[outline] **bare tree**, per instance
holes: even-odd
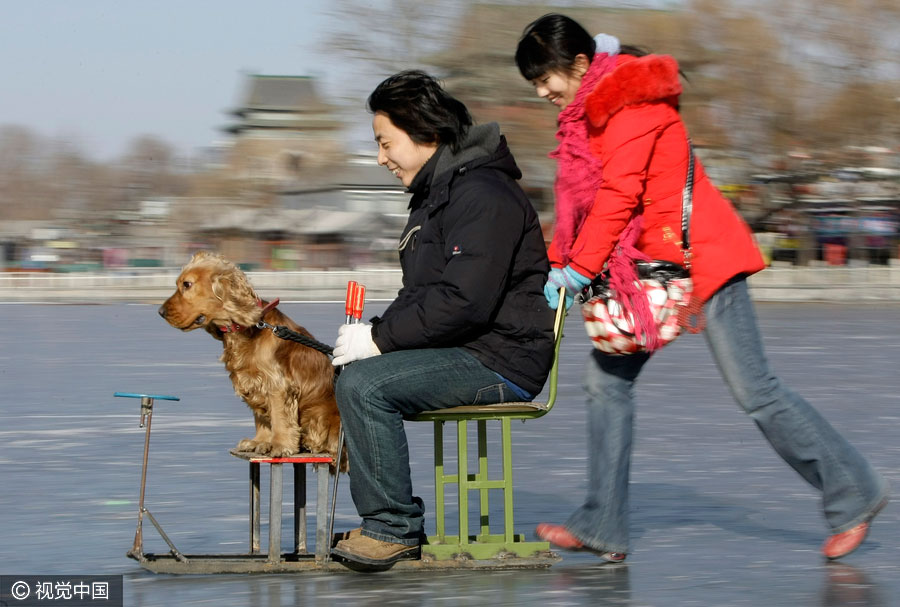
[[[414,0],[337,0],[334,5],[333,15],[336,28],[329,37],[330,46],[336,49],[350,59],[360,61],[364,68],[360,70],[378,78],[403,69],[422,68],[429,55],[446,45],[456,31],[455,22],[460,10],[460,1]]]
[[[793,144],[815,150],[844,143],[871,144],[896,136],[898,107],[896,103],[900,66],[896,59],[900,46],[896,33],[900,5],[894,0],[847,0],[824,3],[816,0],[762,0],[750,9],[738,0],[693,0],[690,10],[701,23],[712,14],[752,14],[764,28],[764,32],[727,28],[730,45],[736,52],[726,61],[730,71],[726,86],[746,89],[746,97],[738,106],[746,111],[758,106],[766,108],[774,120],[756,134],[767,138],[774,151],[784,151]],[[757,60],[756,78],[750,70],[737,67]],[[711,28],[707,28],[703,42],[708,45]],[[740,48],[747,59],[741,60]]]
[[[114,169],[110,167],[91,161],[75,143],[62,139],[52,141],[48,146],[45,172],[52,178],[48,180],[48,187],[51,192],[54,206],[54,216],[66,219],[80,220],[103,214],[114,207],[116,200],[115,186],[116,182]]]
[[[51,183],[46,164],[47,145],[45,140],[25,127],[8,125],[0,128],[0,215],[5,220],[22,219],[46,219],[51,217],[55,202],[47,185]]]
[[[173,196],[183,194],[186,190],[186,180],[179,169],[173,147],[159,138],[151,135],[144,135],[133,140],[120,163],[129,199],[152,196]]]
[[[334,51],[335,59],[342,62],[342,73],[348,76],[341,81],[336,93],[342,100],[342,113],[346,123],[356,125],[358,130],[350,135],[352,139],[369,140],[370,130],[364,125],[365,99],[377,84],[389,75],[405,69],[431,69],[431,58],[434,53],[448,44],[458,27],[457,19],[464,1],[455,0],[335,0],[332,10],[333,30],[325,36],[326,46]]]

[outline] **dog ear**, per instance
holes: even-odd
[[[228,261],[222,272],[217,273],[212,279],[212,290],[215,297],[221,301],[224,309],[231,321],[244,326],[250,326],[255,324],[259,321],[261,309],[258,304],[258,299],[244,273]]]

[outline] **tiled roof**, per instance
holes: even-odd
[[[329,109],[328,105],[323,102],[315,88],[315,80],[309,77],[295,76],[284,76],[252,75],[243,107],[247,110],[256,110],[302,112],[317,112]]]

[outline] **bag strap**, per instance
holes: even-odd
[[[690,269],[690,260],[692,255],[690,243],[690,222],[692,211],[692,196],[694,180],[694,168],[695,160],[693,148],[691,140],[687,138],[689,159],[686,181],[682,196],[682,251],[684,258],[684,264],[687,269]]]
[[[689,270],[691,265],[690,260],[692,256],[689,235],[689,226],[692,209],[692,196],[694,177],[694,155],[692,141],[688,138],[689,161],[686,182],[682,199],[682,250],[684,257],[684,267]],[[687,306],[680,307],[678,311],[678,324],[690,333],[700,333],[705,327],[706,321],[703,309],[704,302],[692,297]]]

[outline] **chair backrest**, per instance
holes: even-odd
[[[561,344],[567,311],[565,304],[565,288],[559,288],[559,304],[556,313],[554,325],[554,354],[552,367],[548,378],[549,386],[549,391],[547,400],[543,407],[541,407],[543,415],[550,411],[554,405],[557,394],[558,374]]]
[[[512,402],[484,405],[468,405],[425,411],[414,416],[409,417],[407,421],[431,421],[435,422],[448,421],[481,420],[511,418],[526,420],[541,417],[550,411],[556,401],[560,349],[566,314],[566,308],[564,304],[565,289],[560,288],[560,304],[557,310],[554,325],[554,350],[552,366],[548,377],[549,387],[547,402]]]

